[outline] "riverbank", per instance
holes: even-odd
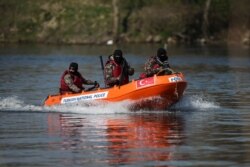
[[[181,44],[234,43],[241,44],[250,46],[250,33],[248,21],[250,17],[249,10],[250,2],[246,0],[238,2],[227,0],[222,2],[209,0],[184,2],[177,1],[145,0],[124,1],[120,0],[109,0],[105,1],[99,0],[60,0],[37,1],[29,0],[24,1],[12,0],[2,0],[0,3],[0,13],[2,18],[0,21],[0,42],[5,43],[25,43],[29,42],[36,43],[73,44],[104,44],[127,43],[144,43]]]

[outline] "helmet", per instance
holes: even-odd
[[[123,58],[123,54],[121,50],[115,50],[113,54],[114,56],[114,61],[119,64],[122,62]]]
[[[162,62],[169,60],[168,59],[167,53],[165,49],[163,48],[159,48],[157,51],[157,59],[158,59]]]
[[[71,64],[70,62],[69,70],[73,72],[76,72],[78,69],[78,64],[74,62],[72,62]]]

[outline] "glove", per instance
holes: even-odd
[[[129,68],[128,70],[128,74],[131,75],[135,74],[134,73],[134,68]]]
[[[99,88],[100,86],[98,82],[96,81],[95,80],[94,84],[96,88]]]

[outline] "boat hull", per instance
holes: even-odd
[[[139,80],[133,80],[129,83],[125,85],[121,86],[115,86],[111,88],[100,88],[94,91],[90,91],[72,94],[56,95],[49,95],[44,103],[45,106],[60,105],[60,104],[73,103],[82,101],[93,100],[102,100],[111,102],[115,102],[127,100],[131,100],[132,102],[130,109],[133,110],[147,109],[151,110],[154,109],[158,110],[165,109],[177,102],[182,96],[186,88],[187,83],[182,73],[177,74],[160,76],[155,76]]]

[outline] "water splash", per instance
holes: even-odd
[[[43,107],[48,111],[53,111],[67,113],[71,113],[90,114],[109,114],[118,113],[120,114],[129,112],[129,107],[128,107],[130,103],[129,101],[125,101],[117,103],[113,103],[107,102],[97,101],[89,102],[83,101],[85,102],[78,102],[80,103],[62,105],[47,107]]]
[[[47,107],[49,106],[39,106],[28,104],[26,104],[16,96],[11,96],[13,97],[0,98],[0,111],[28,111],[33,112],[31,111],[38,112],[36,111],[43,112],[53,112],[72,113],[93,114],[100,114],[121,113],[125,113],[129,112],[129,107],[130,103],[129,101],[125,101],[117,103],[110,103],[97,101],[89,102],[84,102],[73,104],[62,105]]]
[[[117,114],[129,113],[130,111],[131,101],[125,101],[113,103],[109,102],[93,101],[94,102],[86,101],[75,104],[71,104],[54,106],[50,107],[46,106],[40,106],[29,104],[24,104],[26,103],[16,96],[11,96],[13,97],[0,98],[0,111],[21,111],[26,112],[24,111],[35,112],[53,112],[70,113],[93,114]],[[184,96],[178,103],[174,105],[171,109],[183,111],[196,110],[200,111],[201,110],[208,110],[212,109],[221,108],[216,103],[210,100],[207,100],[205,97],[201,96]],[[137,113],[154,112],[165,112],[168,110],[162,111],[149,111],[139,110],[141,111],[137,111]]]
[[[220,108],[220,106],[215,102],[209,98],[202,95],[189,95],[191,96],[186,95],[176,104],[171,108],[173,108],[178,110],[193,111],[197,111],[195,110],[201,111],[208,110],[212,110]]]
[[[42,111],[42,108],[38,106],[32,105],[28,105],[26,104],[16,96],[11,96],[13,97],[0,98],[0,111]]]

